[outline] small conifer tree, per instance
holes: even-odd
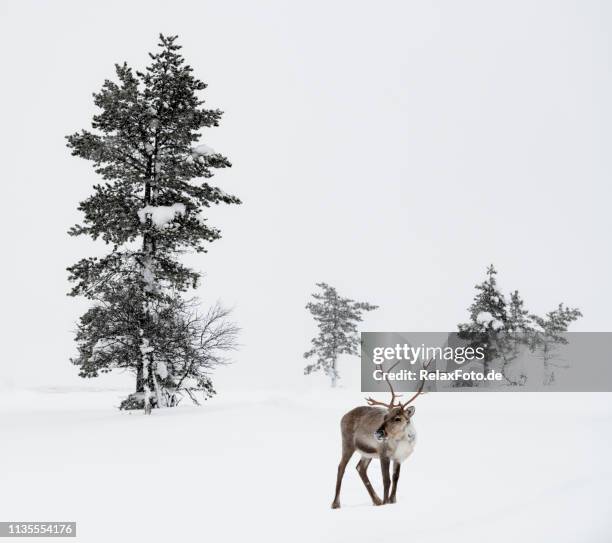
[[[577,308],[570,308],[561,303],[556,309],[549,312],[543,317],[535,315],[530,315],[531,320],[535,323],[534,329],[532,345],[532,350],[539,349],[544,366],[546,383],[552,383],[555,379],[555,374],[552,361],[555,357],[555,351],[558,345],[567,344],[568,340],[565,336],[570,324],[583,315]]]
[[[363,320],[363,312],[377,309],[377,306],[364,302],[359,302],[340,296],[335,288],[325,283],[317,283],[317,287],[322,291],[312,294],[313,301],[309,302],[306,307],[311,313],[319,328],[319,334],[311,340],[312,349],[304,353],[304,359],[313,357],[317,360],[304,368],[305,375],[322,369],[330,378],[332,387],[335,387],[339,378],[338,365],[338,357],[343,354],[354,355],[359,355],[359,339],[357,324]]]
[[[526,383],[527,375],[510,376],[509,368],[520,352],[521,348],[529,348],[532,352],[539,349],[542,353],[545,372],[545,385],[554,380],[554,373],[550,368],[555,349],[558,345],[568,343],[564,335],[570,324],[583,315],[578,309],[566,307],[562,303],[554,310],[541,317],[531,313],[526,309],[524,301],[517,290],[511,293],[509,303],[497,285],[495,268],[491,265],[487,268],[485,281],[476,285],[476,292],[473,303],[469,306],[469,321],[458,325],[458,337],[468,341],[471,347],[483,347],[485,352],[484,371],[488,371],[492,360],[496,359],[501,360],[501,371],[508,383],[514,385]]]
[[[491,360],[500,356],[505,348],[502,338],[502,334],[508,323],[507,304],[505,298],[497,284],[496,278],[497,272],[492,264],[486,269],[486,277],[483,282],[475,286],[477,292],[472,303],[468,309],[470,320],[466,323],[459,324],[459,337],[469,341],[473,347],[485,347],[484,369],[485,373],[489,370],[489,364]]]

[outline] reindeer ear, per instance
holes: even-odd
[[[405,412],[408,417],[410,417],[414,414],[415,410],[415,407],[413,406],[408,406],[407,408],[406,406]]]

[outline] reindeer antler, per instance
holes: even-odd
[[[425,384],[425,380],[422,380],[415,394],[407,401],[403,403],[400,402],[399,405],[403,409],[412,402],[420,395],[423,393],[423,389]],[[433,357],[429,359],[429,361],[423,367],[423,369],[427,369],[432,361]]]
[[[385,374],[385,380],[389,387],[392,396],[390,403],[386,403],[375,400],[370,397],[366,398],[367,403],[371,406],[378,405],[386,407],[391,410],[394,407],[401,407],[403,410],[419,396],[423,393],[423,389],[425,384],[425,380],[422,380],[415,394],[407,401],[403,403],[399,401],[396,405],[394,400],[402,396],[395,393],[392,385],[387,376],[392,369],[400,363],[398,361],[390,367]],[[427,369],[435,357],[431,357],[425,365],[424,364],[422,369]]]
[[[391,383],[388,378],[388,374],[393,368],[399,364],[399,361],[398,361],[390,367],[384,374],[385,381],[386,381],[392,395],[390,403],[386,403],[375,400],[371,397],[365,398],[367,402],[370,406],[378,405],[386,407],[390,409],[402,404],[400,402],[396,405],[394,400],[402,396],[396,394]]]
[[[370,397],[366,397],[368,398],[365,398],[368,404],[368,405],[372,406],[379,405],[387,408],[390,409],[395,406],[392,405],[394,404],[389,404],[379,401],[375,400]]]

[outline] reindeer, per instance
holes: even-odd
[[[355,408],[344,415],[341,420],[342,448],[342,456],[338,467],[335,497],[332,505],[333,509],[340,508],[339,496],[346,466],[356,450],[361,456],[356,468],[375,506],[396,502],[396,495],[401,463],[412,454],[416,443],[416,431],[412,422],[415,409],[411,404],[423,391],[425,381],[421,382],[416,392],[408,401],[395,403],[400,396],[395,393],[390,381],[385,374],[385,379],[390,389],[391,395],[390,404],[366,398],[368,405]],[[376,493],[367,475],[367,470],[372,458],[380,458],[384,490],[383,501]],[[391,487],[390,470],[390,463],[393,462],[393,478]],[[429,365],[431,359],[423,366],[425,370]],[[384,406],[385,410],[375,406]],[[393,369],[397,362],[389,370]]]

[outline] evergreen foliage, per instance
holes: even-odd
[[[67,136],[72,155],[90,160],[103,182],[93,187],[93,194],[78,205],[84,216],[83,222],[72,227],[69,232],[73,236],[86,235],[94,240],[101,239],[111,248],[107,256],[85,258],[68,268],[72,296],[84,296],[95,303],[81,318],[77,335],[78,357],[71,361],[80,367],[80,376],[93,377],[116,368],[128,369],[136,373],[136,394],[124,405],[142,407],[149,412],[151,407],[176,404],[178,391],[202,391],[205,397],[215,393],[207,372],[219,359],[201,346],[201,334],[206,318],[199,315],[194,300],[183,300],[182,293],[198,285],[200,273],[183,265],[178,258],[185,251],[205,252],[207,244],[221,237],[219,230],[209,225],[202,214],[210,205],[240,203],[239,199],[210,184],[214,169],[230,167],[229,159],[205,145],[195,146],[202,129],[217,126],[223,113],[216,109],[207,109],[199,95],[207,85],[196,78],[180,53],[177,37],[160,35],[159,50],[149,55],[152,63],[143,71],[135,71],[124,63],[116,65],[116,81],[106,80],[100,92],[94,94],[94,103],[101,110],[93,117],[92,128]],[[237,329],[224,321],[228,344],[233,344]],[[218,325],[228,313],[217,306],[211,310],[216,317],[213,321]]]
[[[503,340],[503,331],[507,328],[508,322],[507,304],[504,296],[498,287],[496,278],[497,272],[492,264],[486,269],[486,277],[483,282],[475,286],[477,292],[472,303],[468,309],[470,320],[466,323],[459,324],[459,337],[469,340],[472,346],[484,347],[485,352],[484,371],[488,371],[489,361],[500,356],[507,346]]]
[[[564,336],[570,324],[583,315],[578,309],[566,307],[562,304],[556,309],[541,317],[531,313],[526,309],[524,301],[517,290],[512,291],[509,303],[498,287],[496,278],[497,272],[493,265],[487,267],[485,280],[475,286],[476,292],[473,302],[468,309],[469,321],[458,325],[459,337],[469,342],[471,347],[483,347],[485,351],[484,372],[488,371],[491,360],[498,359],[502,361],[501,370],[509,384],[521,384],[508,376],[507,369],[523,347],[527,347],[533,351],[540,348],[543,352],[543,358],[546,367],[556,345],[568,342]]]
[[[529,315],[534,324],[534,331],[531,346],[532,350],[539,348],[541,353],[541,357],[545,368],[545,378],[548,384],[555,380],[555,374],[552,365],[552,361],[555,357],[555,352],[558,345],[566,344],[567,340],[565,334],[570,324],[583,315],[577,308],[570,308],[561,303],[556,309],[549,312],[543,317],[535,315]]]
[[[305,367],[305,375],[321,370],[331,377],[331,386],[335,387],[339,378],[337,364],[339,355],[359,355],[359,339],[357,324],[363,320],[363,312],[377,309],[377,306],[364,302],[359,302],[340,296],[335,288],[325,283],[317,283],[317,287],[322,291],[312,294],[313,301],[309,302],[306,307],[311,313],[319,328],[319,334],[311,341],[312,349],[303,354],[305,359],[316,358],[315,362]]]

